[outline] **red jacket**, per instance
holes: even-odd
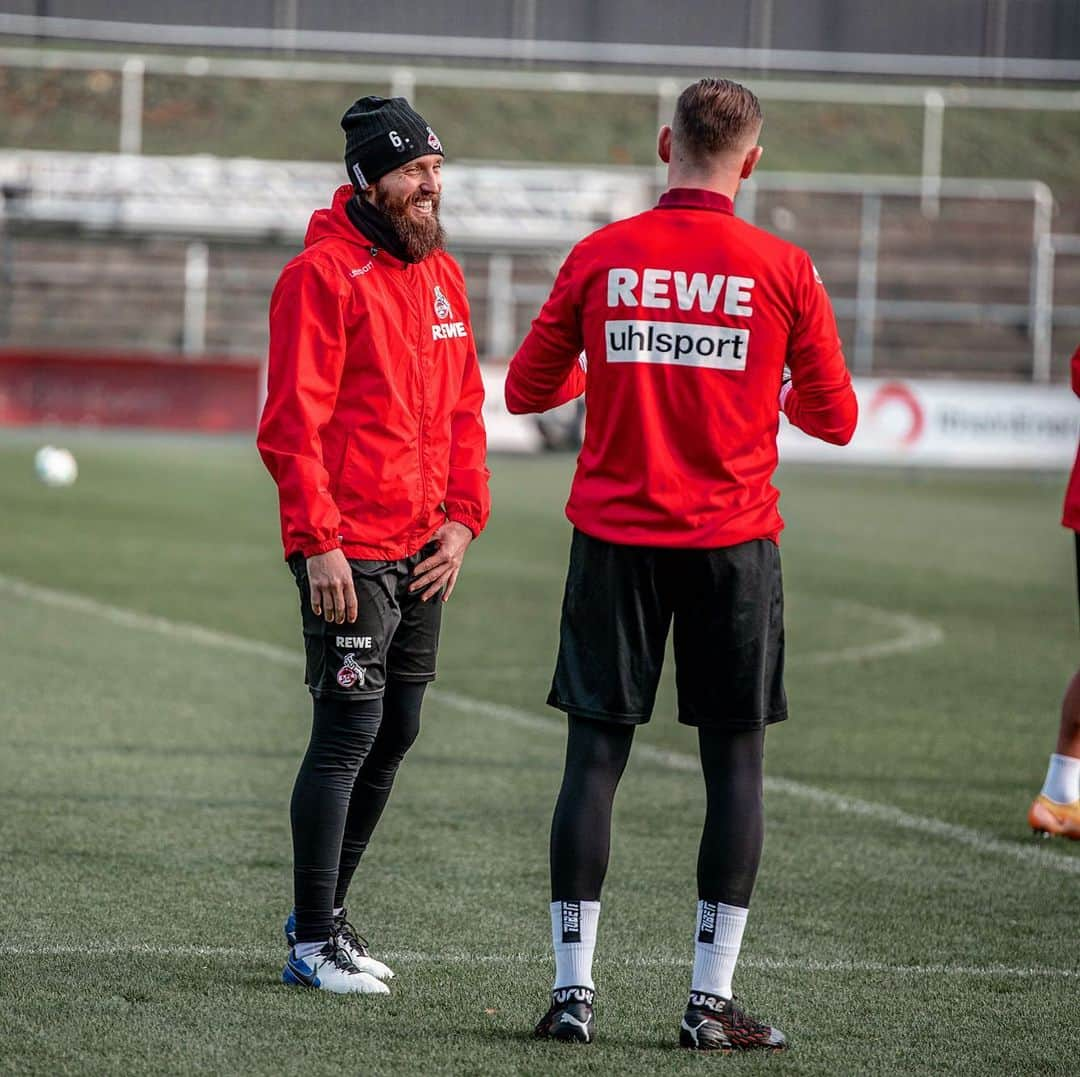
[[[716,548],[759,538],[777,539],[783,525],[771,479],[777,463],[778,397],[785,363],[794,379],[783,408],[791,421],[812,435],[841,445],[851,439],[858,410],[828,297],[806,252],[735,217],[730,199],[703,189],[675,189],[663,195],[655,209],[603,228],[576,245],[564,263],[549,298],[508,368],[505,400],[512,413],[542,411],[586,391],[585,436],[566,512],[576,528],[611,543]],[[587,358],[587,375],[577,361],[583,349]]]
[[[279,490],[282,534],[286,557],[298,552],[307,557],[341,547],[350,558],[396,560],[414,554],[447,519],[461,522],[477,535],[487,522],[490,507],[485,433],[481,417],[483,391],[461,269],[441,250],[416,264],[402,263],[364,238],[344,213],[353,188],[344,185],[336,192],[332,208],[318,211],[312,216],[302,252],[284,267],[271,298],[268,393],[258,433],[258,449]]]
[[[1075,531],[1080,531],[1080,446],[1078,446],[1077,456],[1072,471],[1066,493],[1062,521],[1063,525]],[[1080,346],[1071,356],[1071,383],[1074,394],[1080,397]]]

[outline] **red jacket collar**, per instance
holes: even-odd
[[[711,210],[734,215],[734,205],[731,199],[724,195],[710,190],[695,188],[674,188],[665,192],[658,201],[657,208],[685,208]]]
[[[310,219],[305,239],[305,247],[309,247],[323,239],[330,238],[342,239],[368,249],[369,254],[377,249],[377,256],[396,268],[403,269],[409,265],[384,248],[376,239],[351,220],[346,207],[355,192],[351,184],[344,184],[335,191],[331,207],[316,210]]]

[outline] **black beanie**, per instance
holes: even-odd
[[[394,169],[414,159],[433,153],[443,155],[442,144],[432,129],[403,97],[387,99],[368,95],[356,101],[342,117],[341,125],[346,135],[345,162],[348,175],[356,190],[363,190]]]

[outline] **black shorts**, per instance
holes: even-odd
[[[388,676],[411,682],[434,681],[443,601],[440,593],[425,602],[407,590],[416,565],[437,550],[431,542],[420,551],[399,561],[349,560],[358,602],[358,620],[343,624],[329,623],[312,611],[310,589],[305,560],[300,554],[289,559],[299,590],[306,658],[305,682],[315,698],[370,698],[383,696]]]
[[[630,724],[646,723],[651,717],[669,629],[673,619],[679,721],[686,725],[741,730],[757,729],[788,717],[783,681],[784,645],[782,582],[779,551],[772,541],[757,540],[730,547],[710,549],[666,548],[611,544],[574,530],[562,614],[559,655],[548,704],[572,714]]]

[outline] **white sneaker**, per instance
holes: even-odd
[[[295,948],[290,950],[288,959],[281,976],[282,982],[288,985],[309,987],[340,994],[355,993],[389,994],[389,988],[377,978],[357,968],[349,954],[336,938],[332,938],[319,952],[304,959],[297,957]]]
[[[371,956],[366,939],[359,935],[346,918],[344,910],[340,916],[335,917],[334,928],[339,944],[348,954],[353,963],[357,968],[380,981],[393,979],[395,974],[387,965]]]
[[[395,974],[387,965],[371,956],[367,941],[355,929],[347,919],[347,910],[343,909],[341,913],[334,917],[333,932],[337,937],[340,945],[348,954],[357,968],[380,980],[386,981],[394,978]],[[296,945],[296,933],[295,910],[291,910],[284,926],[285,937],[290,948]]]

